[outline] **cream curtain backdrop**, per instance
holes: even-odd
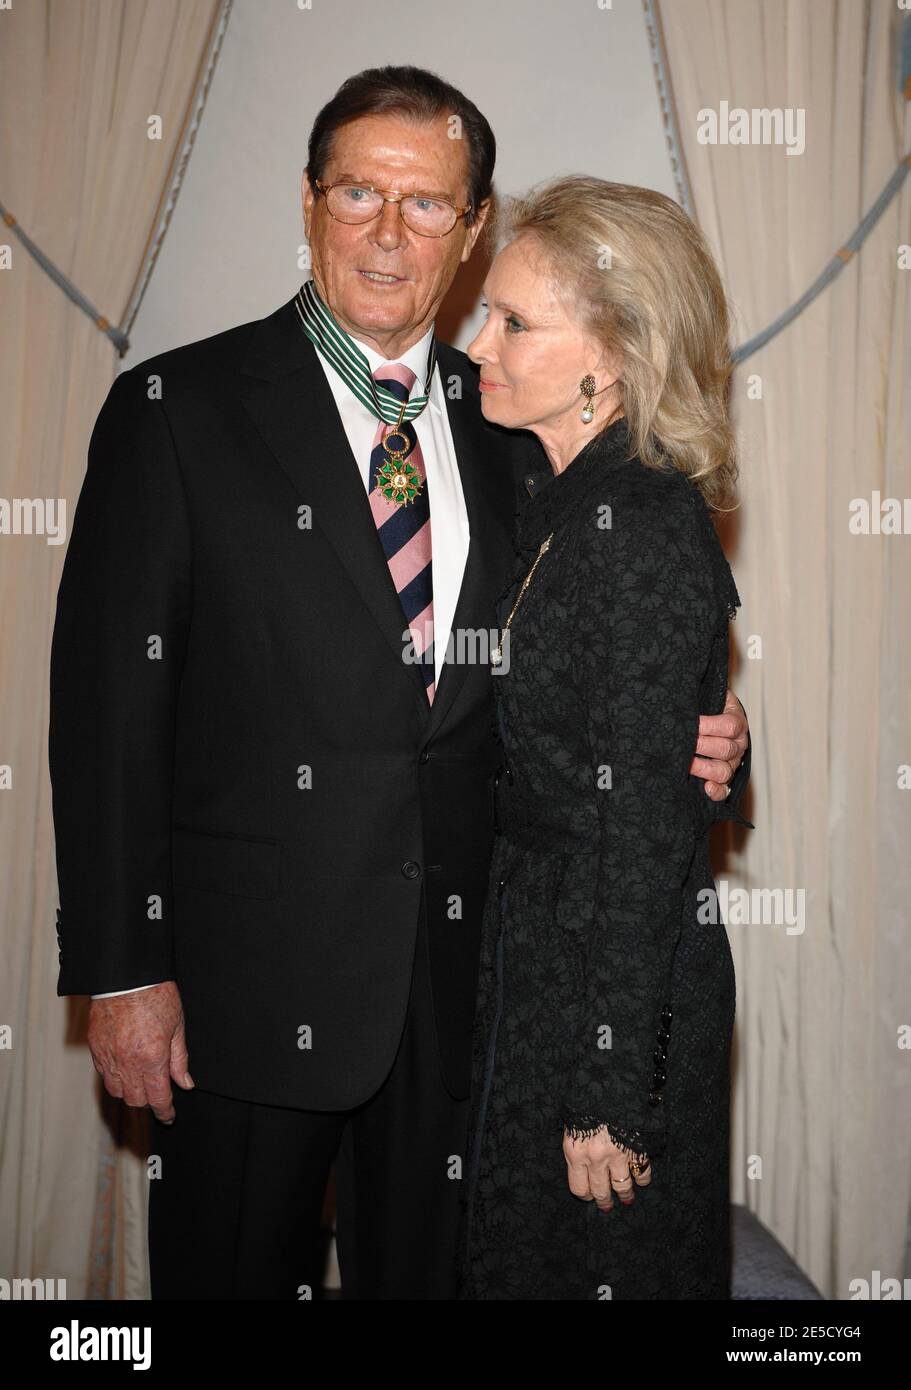
[[[911,762],[911,536],[851,535],[848,506],[854,498],[911,498],[910,270],[899,268],[900,246],[911,241],[911,178],[838,279],[801,317],[735,372],[733,396],[743,456],[739,513],[728,546],[744,606],[732,630],[741,662],[731,681],[749,709],[753,734],[752,831],[736,843],[732,887],[806,890],[806,930],[801,934],[763,925],[728,926],[739,981],[732,1200],[746,1202],[784,1243],[828,1298],[848,1298],[851,1279],[903,1275],[911,1182],[911,1073],[899,1040],[911,997],[911,956],[907,931],[911,888],[911,790],[899,790],[900,767]],[[737,343],[762,329],[800,295],[853,230],[911,144],[911,124],[898,87],[898,30],[907,15],[890,0],[663,0],[660,9],[681,136],[697,218],[713,244],[737,315]],[[699,144],[698,112],[730,108],[804,108],[806,150],[791,157],[782,146]]]
[[[142,1260],[147,1192],[143,1163],[128,1145],[114,1154],[111,1126],[121,1122],[116,1107],[99,1107],[99,1083],[84,1045],[85,1002],[57,1000],[56,880],[47,757],[47,677],[56,592],[66,545],[48,545],[44,536],[0,536],[0,707],[4,711],[0,763],[12,765],[12,788],[3,792],[0,835],[4,907],[0,1021],[12,1027],[12,1050],[1,1053],[0,1080],[0,1274],[5,1277],[65,1278],[67,1297],[142,1297],[147,1280]],[[113,323],[125,312],[156,228],[219,9],[218,0],[19,0],[0,16],[0,197],[40,248]],[[3,227],[12,267],[0,275],[0,319],[5,330],[0,409],[5,428],[3,498],[64,498],[69,524],[81,484],[91,426],[118,368],[112,344],[35,263],[11,231]],[[162,139],[147,138],[147,120],[154,114],[163,119]],[[100,1261],[90,1269],[93,1227]],[[108,1238],[116,1207],[117,1250]]]
[[[897,271],[897,245],[911,240],[907,186],[852,264],[806,315],[736,373],[735,401],[744,453],[742,505],[728,548],[745,605],[732,631],[741,661],[731,680],[747,704],[754,732],[753,831],[730,841],[725,876],[732,886],[807,889],[806,933],[729,925],[738,978],[734,1199],[750,1203],[827,1294],[845,1298],[848,1278],[901,1273],[911,1171],[907,1070],[895,1034],[907,1019],[909,794],[897,791],[897,764],[911,762],[909,538],[849,535],[848,504],[855,496],[911,496],[907,447],[911,384],[900,370],[909,338],[907,272]],[[498,188],[507,193],[554,173],[582,171],[672,191],[638,0],[553,5],[552,0],[462,0],[457,22],[401,24],[432,13],[416,0],[400,0],[394,41],[382,8],[357,5],[358,24],[339,23],[338,8],[237,0],[183,192],[133,332],[127,362],[268,312],[301,281],[298,179],[311,118],[345,75],[377,61],[417,62],[440,71],[480,102],[499,137]],[[0,536],[0,764],[13,764],[13,786],[0,803],[0,861],[6,867],[0,1022],[13,1025],[13,1051],[0,1053],[0,1276],[66,1277],[69,1296],[146,1298],[146,1183],[139,1154],[143,1121],[115,1102],[102,1108],[83,1039],[85,1010],[56,998],[55,883],[47,760],[47,662],[63,550],[35,536]],[[907,119],[897,99],[891,32],[903,14],[888,0],[669,0],[661,9],[697,214],[716,248],[739,318],[735,341],[743,341],[794,300],[860,219],[909,143]],[[212,0],[17,0],[0,18],[0,197],[42,248],[114,323],[134,303],[217,12]],[[71,521],[92,424],[118,364],[112,346],[6,233],[14,264],[0,279],[6,353],[0,380],[0,416],[6,424],[3,497],[65,497]],[[803,105],[807,113],[807,153],[791,158],[780,148],[699,146],[695,114],[724,100],[739,106]],[[146,119],[163,116],[164,140],[147,141]],[[464,348],[478,324],[461,319],[455,341]],[[748,634],[764,638],[762,660],[748,659]],[[749,1155],[762,1158],[762,1179],[747,1179]],[[764,398],[746,393],[758,373]]]

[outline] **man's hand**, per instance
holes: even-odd
[[[694,759],[689,769],[690,773],[705,780],[705,792],[713,801],[722,801],[728,796],[728,784],[734,775],[746,750],[748,739],[748,722],[741,703],[728,688],[724,711],[718,715],[701,715]]]
[[[182,1004],[176,982],[168,981],[140,992],[91,1000],[88,1030],[88,1043],[94,1064],[109,1094],[136,1108],[149,1104],[158,1119],[169,1124],[175,1119],[170,1080],[189,1090],[195,1085],[189,1073]]]

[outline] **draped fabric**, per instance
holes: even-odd
[[[802,890],[805,925],[790,926],[728,923],[738,984],[732,1197],[757,1212],[829,1298],[849,1298],[851,1279],[903,1274],[911,1176],[911,1077],[902,1043],[911,988],[907,925],[911,886],[911,792],[907,766],[911,758],[911,535],[882,533],[884,499],[911,498],[909,319],[911,179],[840,277],[801,317],[735,372],[732,395],[742,452],[741,509],[726,528],[726,543],[743,603],[732,682],[750,714],[753,743],[751,817],[756,833],[731,832],[723,875],[732,890]],[[735,343],[753,336],[799,296],[855,227],[911,144],[911,121],[898,84],[899,29],[906,15],[888,0],[737,0],[663,0],[660,10],[679,127],[697,217],[717,256],[736,315]],[[699,142],[723,102],[731,108],[802,108],[806,150],[789,156],[784,145]]]
[[[12,768],[0,823],[0,861],[4,866],[0,1019],[12,1027],[12,1046],[1,1069],[0,1262],[7,1277],[65,1279],[67,1297],[146,1297],[144,1117],[104,1099],[85,1044],[86,999],[57,999],[56,880],[47,757],[47,677],[55,598],[67,535],[53,536],[54,511],[42,502],[31,533],[0,536],[0,692],[4,737],[0,761]],[[0,17],[0,198],[46,255],[114,324],[122,321],[141,278],[172,184],[221,7],[217,0],[50,0],[14,6]],[[5,425],[3,499],[63,499],[68,529],[83,478],[89,434],[118,366],[112,343],[34,262],[11,231],[3,227],[0,240],[11,248],[11,267],[0,275],[0,317],[4,330],[4,362],[0,380],[0,417]]]
[[[738,982],[732,1198],[749,1203],[827,1294],[845,1297],[849,1278],[901,1274],[911,1181],[910,1082],[898,1030],[908,1022],[911,790],[900,789],[901,769],[911,763],[911,539],[849,530],[851,500],[911,496],[909,271],[899,267],[911,235],[911,178],[860,252],[807,313],[734,375],[734,405],[743,453],[742,507],[725,535],[743,605],[733,632],[733,683],[750,712],[754,744],[749,834],[732,829],[714,874],[719,887],[805,891],[805,930],[728,923]],[[54,603],[65,547],[42,533],[0,535],[0,670],[3,900],[0,1023],[11,1027],[11,1050],[0,1053],[0,1263],[8,1277],[66,1278],[69,1297],[146,1297],[144,1117],[103,1098],[84,1043],[85,1001],[57,1000],[56,890],[47,757],[47,674]],[[906,13],[887,0],[658,0],[695,210],[717,253],[737,315],[736,341],[741,343],[793,302],[855,226],[911,143],[907,106],[898,91],[897,33]],[[18,0],[0,15],[0,198],[50,257],[114,324],[130,320],[146,277],[221,8],[214,0]],[[82,480],[90,430],[118,365],[110,342],[32,261],[11,230],[0,228],[13,260],[0,275],[4,352],[0,397],[4,434],[2,500],[66,498],[68,526]],[[574,144],[571,107],[549,119],[534,96],[536,179],[558,171],[552,150],[566,141],[566,168],[575,167],[584,132],[597,132],[590,172],[633,180],[655,182],[645,158],[647,122],[632,140],[595,105]],[[806,152],[789,157],[780,146],[699,144],[699,111],[742,106],[804,108]],[[514,144],[502,154],[529,181],[512,100],[482,62],[464,72],[458,46],[442,64],[436,31],[417,28],[428,48],[415,57],[463,86]],[[335,42],[313,24],[301,51],[326,88],[376,59],[370,9],[360,33],[347,35],[335,71],[323,61]],[[270,41],[269,84],[299,69],[298,48],[273,34],[287,20],[250,3],[238,55]],[[232,125],[223,106],[237,188],[264,159],[263,133],[244,106]],[[209,329],[254,316],[244,282]],[[187,337],[189,287],[182,282],[184,319],[165,311],[169,345]],[[563,63],[566,25],[549,30],[539,25]],[[149,117],[161,117],[161,140],[149,139]],[[530,43],[505,9],[499,22]]]

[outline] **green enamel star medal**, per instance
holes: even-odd
[[[407,461],[406,455],[410,452],[413,446],[407,435],[395,426],[381,441],[387,457],[377,470],[376,485],[387,501],[396,505],[406,505],[413,502],[420,494],[424,483],[414,465]],[[398,448],[391,446],[389,441],[394,437],[400,439],[404,447]]]

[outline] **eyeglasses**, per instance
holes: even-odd
[[[326,199],[327,210],[334,219],[347,224],[365,223],[375,219],[382,211],[385,202],[398,203],[400,217],[409,229],[422,236],[441,237],[451,233],[459,219],[471,210],[471,204],[459,207],[446,200],[420,194],[389,196],[389,191],[377,189],[368,185],[338,183],[327,185],[315,179],[315,186]]]

